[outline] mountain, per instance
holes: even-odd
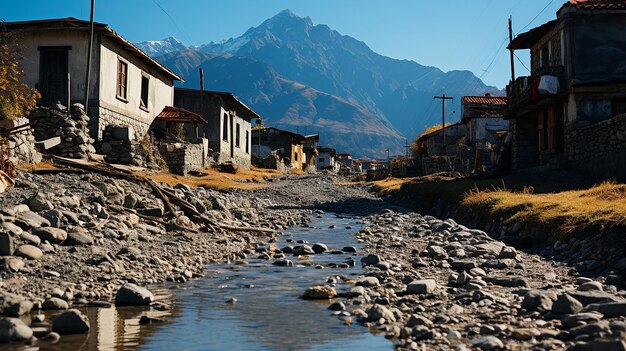
[[[152,56],[159,56],[167,53],[174,52],[186,49],[186,46],[173,37],[169,37],[158,41],[147,41],[136,43],[134,44],[149,55]]]
[[[382,156],[386,147],[396,151],[402,147],[404,140],[401,134],[390,124],[363,108],[340,98],[293,81],[281,76],[269,64],[243,57],[230,55],[214,56],[187,49],[178,53],[172,53],[159,57],[160,61],[187,77],[185,85],[199,87],[198,67],[205,71],[205,90],[230,91],[260,114],[269,125],[306,134],[320,133],[323,144],[352,152],[357,156]],[[196,66],[197,60],[204,55],[208,55],[206,59]]]
[[[439,105],[432,97],[443,93],[456,99],[447,106],[448,118],[453,122],[460,118],[460,96],[465,95],[480,95],[497,89],[486,85],[470,71],[456,71],[444,72],[435,67],[424,66],[412,61],[394,59],[375,53],[364,43],[349,36],[343,35],[325,25],[314,25],[309,17],[300,17],[286,10],[252,28],[239,37],[177,51],[162,51],[159,60],[181,73],[187,81],[184,86],[198,88],[197,67],[206,66],[204,79],[218,90],[231,90],[253,108],[268,117],[268,121],[294,131],[302,126],[303,121],[319,121],[317,125],[334,126],[326,129],[330,140],[342,141],[347,138],[338,131],[352,130],[352,135],[368,131],[367,137],[354,137],[354,146],[344,141],[345,149],[358,155],[367,149],[372,155],[383,156],[388,146],[394,154],[401,152],[405,137],[411,139],[420,133],[427,125],[439,120]],[[250,66],[240,67],[236,65],[251,65],[264,64],[263,69],[247,71]],[[380,138],[373,138],[371,132],[380,133]],[[372,124],[371,128],[365,128],[364,123]],[[217,62],[230,64],[213,65]]]

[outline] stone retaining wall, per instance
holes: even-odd
[[[24,128],[13,134],[8,137],[8,144],[10,152],[10,161],[14,164],[33,164],[41,162],[42,156],[35,147],[35,138],[32,131],[29,127],[24,127]],[[28,124],[29,120],[25,118],[20,118],[14,121],[6,120],[1,121],[0,126],[1,129],[8,130]]]
[[[135,134],[134,136],[135,140],[140,140],[147,134],[150,124],[127,116],[101,106],[93,109],[96,116],[97,114],[96,131],[98,133],[93,136],[102,141],[107,126],[128,126],[132,127]]]
[[[93,146],[94,140],[90,135],[88,126],[90,119],[85,112],[81,104],[72,104],[69,114],[66,107],[58,104],[52,108],[44,107],[39,107],[32,111],[29,117],[32,127],[35,139],[41,141],[59,136],[62,143],[46,151],[53,154],[64,157],[73,158],[88,158],[88,154],[96,152]]]
[[[182,143],[170,144],[172,143],[163,144],[159,145],[159,151],[169,168],[170,172],[177,174],[186,175],[191,171],[201,171],[205,166],[204,153],[202,144]]]
[[[587,173],[600,176],[604,178],[626,179],[626,113],[608,120],[602,121],[586,127],[566,132],[566,153],[571,163],[572,161],[574,167]]]

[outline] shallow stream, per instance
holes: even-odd
[[[299,297],[309,286],[325,283],[330,276],[356,279],[363,270],[359,265],[360,254],[334,254],[326,253],[301,260],[287,253],[287,259],[293,260],[293,267],[279,267],[266,260],[248,258],[248,264],[215,264],[208,267],[206,276],[179,286],[150,287],[157,296],[171,304],[172,308],[165,312],[136,308],[123,308],[81,309],[89,316],[91,327],[90,335],[64,336],[56,346],[41,342],[42,349],[74,350],[78,349],[99,350],[113,349],[118,350],[134,349],[147,350],[256,350],[260,351],[283,350],[393,350],[393,345],[381,335],[370,334],[367,329],[355,323],[349,324],[328,310],[329,302],[302,301]],[[354,246],[359,253],[361,248],[353,234],[362,227],[356,219],[324,214],[313,218],[308,227],[296,227],[288,229],[276,244],[279,248],[289,245],[298,245],[294,241],[305,240],[311,244],[324,242],[330,249],[340,250],[346,246]],[[143,326],[139,326],[139,318],[146,313],[150,315],[165,318],[166,322]],[[330,268],[345,262],[353,258],[357,265],[347,268]],[[337,279],[337,292],[351,287],[341,279]],[[237,299],[236,303],[226,303],[231,298]]]

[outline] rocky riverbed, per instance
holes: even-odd
[[[453,221],[424,216],[387,203],[369,194],[364,187],[339,185],[343,179],[326,175],[277,178],[260,190],[222,192],[180,185],[167,189],[190,203],[209,221],[241,229],[233,231],[191,221],[180,212],[178,220],[164,221],[149,218],[164,214],[166,206],[149,187],[92,173],[65,173],[41,175],[20,172],[15,186],[0,196],[0,253],[2,257],[0,292],[4,319],[0,320],[0,342],[12,341],[32,344],[54,342],[65,334],[85,332],[90,327],[76,306],[151,304],[160,309],[167,309],[167,305],[156,303],[144,287],[169,281],[182,283],[202,275],[207,264],[213,262],[245,263],[246,258],[261,256],[287,266],[289,256],[328,254],[324,248],[297,244],[276,243],[279,233],[287,227],[305,224],[316,211],[323,210],[359,215],[367,225],[356,234],[367,252],[361,261],[369,273],[353,281],[354,286],[346,290],[335,285],[338,277],[329,277],[327,284],[312,288],[304,297],[327,300],[337,315],[363,324],[393,340],[399,349],[520,349],[626,350],[623,334],[626,330],[626,293],[621,288],[621,276],[609,273],[588,278],[561,261],[551,259],[544,252],[526,253],[493,239],[480,230],[469,229]],[[246,227],[272,229],[272,232],[247,231]]]

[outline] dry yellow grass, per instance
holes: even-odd
[[[520,222],[527,225],[535,225],[565,236],[575,231],[584,231],[588,229],[596,229],[601,230],[607,228],[626,227],[626,184],[617,184],[613,182],[604,182],[589,189],[565,191],[539,194],[534,194],[531,188],[516,192],[499,189],[492,191],[470,191],[461,202],[462,207],[473,209],[483,209],[493,216],[504,216],[509,223]]]
[[[385,179],[371,182],[373,186],[375,192],[381,195],[389,195],[398,192],[403,184],[410,182],[415,180],[417,178],[398,178],[390,177]]]
[[[201,176],[183,176],[166,173],[148,174],[147,177],[157,182],[162,182],[173,186],[180,183],[195,187],[200,186],[208,187],[213,189],[224,190],[236,188],[249,190],[263,187],[266,179],[282,175],[280,171],[265,169],[253,168],[249,170],[238,169],[235,174],[225,173],[212,169],[207,169],[203,171]]]

